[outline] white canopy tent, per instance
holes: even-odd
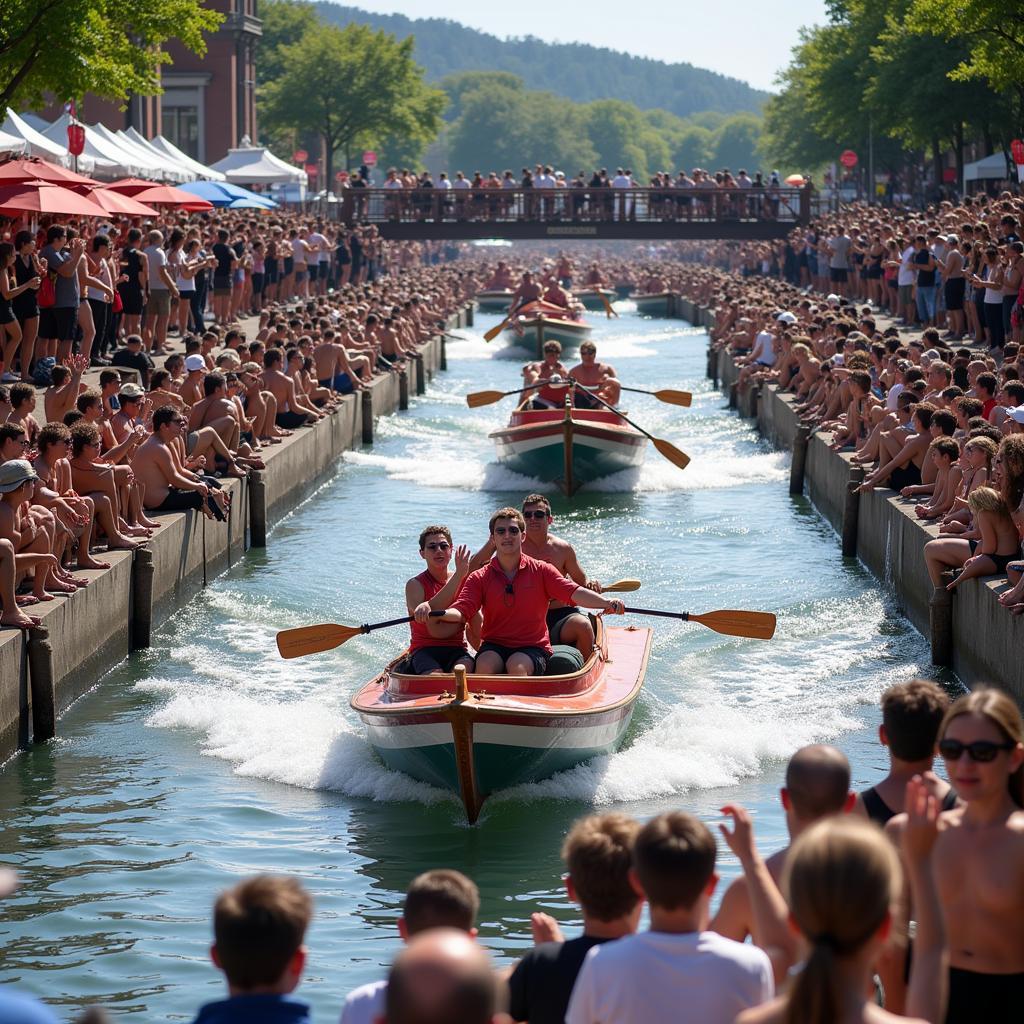
[[[28,145],[27,141],[19,136],[12,135],[0,130],[0,153],[5,154],[15,154],[23,156],[28,154]]]
[[[204,165],[190,157],[161,135],[157,135],[153,140],[147,140],[149,146],[154,152],[163,154],[167,158],[182,166],[192,169],[199,180],[226,181],[226,176],[222,173]],[[126,133],[130,135],[136,130],[129,128]]]
[[[1001,180],[1007,178],[1007,162],[1005,154],[1001,151],[974,162],[964,165],[964,183],[983,180]]]
[[[66,167],[71,165],[72,159],[64,143],[49,139],[10,108],[7,108],[5,118],[0,129],[7,134],[23,140],[27,145],[27,156],[41,158]],[[79,170],[86,175],[93,170],[93,162],[84,156],[79,162]]]
[[[244,185],[298,184],[305,187],[309,182],[305,171],[289,164],[277,157],[264,147],[247,145],[229,149],[227,157],[212,165],[212,169],[223,173],[228,181],[235,184]]]
[[[109,141],[91,127],[83,124],[85,132],[85,142],[83,153],[96,163],[91,175],[100,179],[114,180],[125,177],[135,177],[152,178],[154,172],[150,166],[143,165],[139,159],[126,152],[119,146]],[[43,133],[47,138],[54,141],[67,138],[67,126],[71,120],[66,112]]]
[[[182,180],[180,173],[175,173],[174,169],[164,164],[153,155],[134,145],[127,142],[116,133],[101,123],[89,126],[89,130],[136,162],[144,171],[136,176],[152,179],[156,181],[169,181],[177,184]]]

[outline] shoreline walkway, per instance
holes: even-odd
[[[373,442],[375,418],[407,408],[410,395],[423,394],[428,380],[445,367],[444,334],[436,335],[424,343],[406,373],[377,377],[365,392],[345,397],[337,413],[263,451],[267,469],[251,471],[246,480],[222,479],[222,485],[233,496],[228,522],[215,524],[196,511],[159,516],[162,525],[143,549],[102,553],[111,568],[75,574],[90,577],[90,586],[66,597],[31,608],[42,620],[40,627],[27,631],[0,629],[0,763],[31,742],[40,742],[56,736],[58,717],[79,697],[95,686],[103,675],[135,651],[149,647],[152,632],[212,580],[235,564],[250,547],[265,547],[268,529],[289,513],[332,473],[342,453]],[[472,305],[449,318],[448,330],[472,325]],[[242,324],[255,336],[256,320]]]

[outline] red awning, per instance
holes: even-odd
[[[35,180],[0,185],[0,214],[41,213],[72,216],[86,216],[105,217],[109,214],[100,205],[72,190],[47,181]]]

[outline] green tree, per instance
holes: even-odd
[[[671,161],[673,171],[684,170],[688,172],[697,167],[706,168],[712,163],[712,156],[714,136],[710,130],[697,124],[687,124],[674,143]]]
[[[262,34],[259,44],[258,71],[260,78],[259,85],[276,81],[288,69],[282,54],[285,48],[298,42],[308,33],[317,31],[322,25],[312,5],[301,0],[260,0],[259,15],[262,21]]]
[[[200,55],[207,51],[203,33],[215,31],[224,16],[203,7],[200,0],[1,0],[0,5],[0,107],[40,107],[49,95],[59,99],[80,98],[88,92],[105,99],[124,100],[131,94],[153,95],[160,92],[160,67],[170,59],[161,48],[170,38],[178,38],[186,48]]]
[[[434,136],[440,126],[446,98],[442,91],[425,85],[422,70],[412,59],[413,39],[400,41],[382,31],[374,32],[364,26],[352,24],[343,29],[323,25],[280,50],[286,68],[280,78],[266,85],[266,118],[270,127],[315,131],[324,144],[326,155],[326,181],[332,181],[335,154],[342,153],[347,167],[351,165],[353,153],[362,140],[387,136]]]
[[[509,72],[497,71],[470,71],[444,77],[439,84],[449,98],[445,116],[448,121],[455,121],[462,114],[464,97],[482,87],[489,85],[499,85],[515,91],[524,91],[524,81],[518,76]]]
[[[599,100],[586,105],[584,109],[588,135],[598,157],[598,162],[612,171],[617,167],[630,168],[638,181],[646,183],[650,170],[660,169],[669,163],[668,147],[662,141],[662,159],[656,161],[652,168],[648,164],[647,144],[657,139],[656,134],[639,109],[632,104],[619,100]]]
[[[750,114],[737,114],[727,119],[714,135],[711,164],[717,168],[729,168],[734,175],[741,168],[752,174],[758,165],[757,150],[760,135],[761,123],[759,118]]]

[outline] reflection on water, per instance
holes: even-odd
[[[892,680],[928,670],[926,647],[855,562],[841,560],[834,534],[804,499],[787,495],[785,456],[767,449],[703,379],[705,336],[679,324],[642,321],[626,312],[619,322],[594,321],[600,356],[637,387],[680,387],[696,395],[688,411],[632,395],[630,417],[692,456],[683,474],[649,450],[644,468],[568,500],[552,493],[557,532],[572,540],[587,571],[600,578],[640,577],[643,607],[699,611],[733,606],[776,610],[780,629],[770,645],[721,636],[693,624],[658,620],[648,676],[623,750],[543,782],[495,795],[472,829],[452,796],[385,769],[371,752],[347,699],[404,641],[401,629],[355,638],[341,648],[298,663],[281,661],[272,641],[276,630],[317,621],[362,622],[398,615],[403,581],[419,569],[415,539],[426,521],[448,522],[458,542],[481,544],[489,512],[539,486],[496,467],[487,434],[506,419],[511,403],[469,411],[466,392],[516,386],[521,351],[489,348],[470,334],[448,347],[449,368],[405,416],[381,420],[377,446],[344,458],[335,477],[275,529],[269,549],[251,553],[157,634],[154,648],[118,669],[62,719],[60,740],[17,756],[0,773],[0,860],[20,866],[24,884],[0,917],[0,982],[17,984],[65,1007],[97,1003],[151,1021],[186,1019],[223,989],[208,960],[211,903],[219,890],[253,871],[296,872],[310,886],[317,906],[305,993],[323,1020],[334,1016],[347,989],[378,977],[398,945],[395,923],[410,878],[443,865],[468,872],[481,887],[481,939],[504,961],[530,942],[529,915],[542,908],[573,928],[578,915],[563,893],[559,847],[571,820],[597,806],[645,817],[681,805],[714,823],[726,801],[751,807],[763,849],[782,845],[786,828],[776,797],[786,757],[809,740],[835,741],[850,755],[857,786],[876,781],[886,759],[875,738],[878,694]],[[724,852],[720,870],[729,879],[739,868]],[[497,321],[481,316],[479,333]]]

